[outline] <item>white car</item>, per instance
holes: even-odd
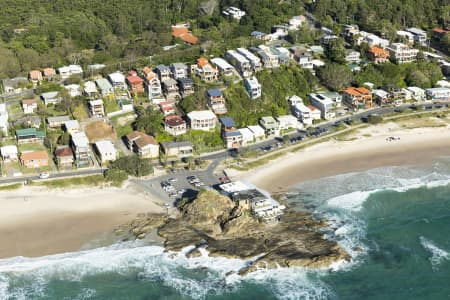
[[[40,179],[45,179],[50,177],[50,174],[46,172],[45,173],[41,173],[39,176]]]

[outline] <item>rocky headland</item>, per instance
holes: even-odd
[[[148,214],[142,215],[130,223],[120,227],[117,232],[127,231],[137,238],[143,238],[148,234],[155,231],[163,239],[166,250],[171,251],[179,251],[185,247],[195,245],[194,249],[187,253],[188,257],[201,256],[199,248],[204,248],[208,251],[210,256],[218,256],[245,259],[258,257],[238,273],[243,275],[261,268],[270,268],[300,266],[305,267],[326,267],[337,261],[351,259],[347,252],[335,242],[325,239],[320,231],[327,223],[322,220],[316,220],[309,213],[293,212],[289,211],[284,214],[280,222],[273,224],[267,224],[253,217],[248,210],[243,209],[235,204],[232,200],[214,191],[202,191],[197,198],[180,209],[180,217],[173,218],[160,214]]]

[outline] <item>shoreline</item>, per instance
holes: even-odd
[[[145,193],[135,186],[120,188],[93,188],[81,187],[62,189],[52,189],[26,186],[16,190],[0,192],[2,208],[0,214],[0,258],[19,256],[33,257],[78,250],[111,244],[114,230],[118,226],[136,218],[138,214],[150,212],[155,213],[163,212],[159,199]]]
[[[388,123],[360,129],[355,133],[348,136],[348,141],[327,141],[312,145],[293,153],[291,152],[260,167],[247,171],[227,170],[233,179],[248,181],[272,193],[283,192],[301,182],[342,174],[368,170],[388,166],[417,166],[429,164],[438,157],[450,156],[450,127],[441,127],[406,129],[402,128],[396,123]],[[391,136],[397,137],[401,140],[389,141],[385,140]]]

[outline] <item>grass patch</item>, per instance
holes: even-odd
[[[0,185],[0,191],[6,191],[20,189],[18,188],[22,187],[22,183],[16,183],[14,184],[4,185]]]
[[[43,150],[45,151],[47,150],[45,146],[41,144],[37,143],[30,143],[28,144],[22,144],[18,146],[18,148],[20,152],[33,151],[39,151]]]
[[[34,185],[43,186],[50,188],[65,188],[75,186],[99,186],[107,182],[106,181],[103,175],[91,175],[93,176],[77,177],[63,179],[51,180],[35,182],[31,183]]]
[[[121,109],[116,101],[112,99],[104,99],[103,101],[104,105],[104,109],[106,114],[118,111],[122,110]]]

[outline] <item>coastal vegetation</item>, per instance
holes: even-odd
[[[16,184],[0,185],[0,191],[6,191],[18,189],[22,187],[22,183],[14,183]]]
[[[75,186],[102,186],[105,182],[105,177],[102,175],[92,175],[90,176],[86,176],[74,177],[62,179],[57,179],[42,181],[35,181],[31,182],[32,185],[43,186],[50,188],[65,188]]]

